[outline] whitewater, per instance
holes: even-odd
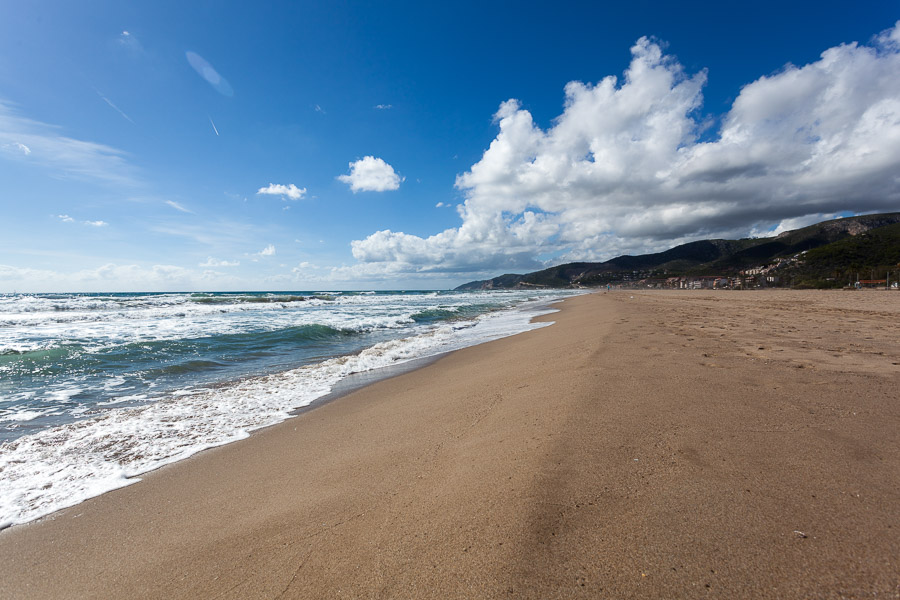
[[[0,294],[0,528],[30,521],[99,494],[140,481],[138,476],[206,449],[247,437],[251,431],[283,421],[328,393],[350,374],[371,372],[544,326],[531,318],[551,311],[549,304],[573,291],[525,291],[465,292],[284,292],[163,294]]]

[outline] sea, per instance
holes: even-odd
[[[291,418],[294,410],[311,404],[349,377],[367,373],[375,377],[399,365],[544,326],[531,318],[554,311],[550,304],[575,292],[558,290],[493,291],[172,293],[98,294],[0,294],[0,528],[31,521],[99,494],[137,482],[140,475],[209,448],[245,438],[252,431]]]

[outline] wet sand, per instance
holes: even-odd
[[[0,532],[0,598],[898,598],[900,593],[900,292],[636,292],[622,291],[567,299],[549,327],[453,353],[420,369],[369,385],[248,438],[154,472],[137,484],[104,495],[31,524]]]

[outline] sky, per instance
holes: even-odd
[[[184,2],[0,0],[0,292],[447,289],[468,281],[575,261],[660,251],[691,240],[771,235],[837,216],[900,210],[900,2],[621,2]]]

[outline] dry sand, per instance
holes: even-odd
[[[238,442],[155,472],[136,485],[109,493],[35,523],[0,532],[0,597],[5,598],[579,598],[898,598],[900,587],[900,292],[629,292],[582,296],[565,302],[554,326],[454,353],[422,369],[377,383]]]

